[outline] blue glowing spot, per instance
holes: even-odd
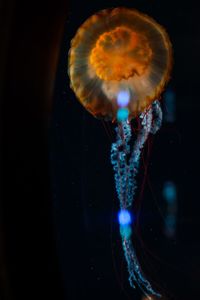
[[[125,91],[120,91],[117,96],[117,104],[121,107],[126,107],[128,104],[130,100],[130,95],[129,91],[127,91],[123,90]]]
[[[170,228],[172,227],[173,229],[176,224],[176,217],[173,215],[168,215],[165,220],[167,227],[171,227]]]
[[[120,225],[124,226],[122,225],[127,225],[131,223],[131,216],[128,210],[121,210],[118,215],[118,218]]]
[[[117,119],[119,122],[126,121],[128,119],[129,111],[127,108],[120,108],[117,112]]]
[[[163,195],[166,201],[166,202],[170,203],[174,203],[176,200],[177,195],[176,188],[175,184],[173,182],[167,181],[169,182],[165,182],[163,189]]]
[[[164,121],[166,122],[173,123],[175,121],[176,117],[176,97],[174,91],[172,89],[168,88],[164,94],[164,103],[165,101],[164,110]]]
[[[122,237],[127,239],[131,236],[132,232],[132,230],[130,226],[131,225],[122,225],[124,226],[120,225],[120,233]]]

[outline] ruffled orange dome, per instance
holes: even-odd
[[[130,97],[130,101],[128,106],[130,117],[133,117],[137,115],[150,105],[152,101],[159,97],[167,81],[168,81],[172,63],[172,48],[167,34],[163,27],[162,27],[151,18],[133,9],[121,8],[115,8],[101,11],[87,19],[78,30],[71,42],[71,48],[69,52],[69,74],[71,82],[71,87],[79,100],[86,109],[96,117],[101,118],[115,120],[118,107],[116,101],[118,93],[122,90],[128,90]]]

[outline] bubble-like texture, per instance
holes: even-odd
[[[123,8],[106,9],[101,11],[87,19],[78,30],[71,42],[71,48],[69,52],[69,74],[71,82],[71,86],[82,105],[91,113],[98,118],[102,118],[106,120],[115,120],[118,108],[117,101],[117,97],[121,90],[129,91],[130,99],[128,106],[129,112],[129,118],[135,117],[141,112],[145,110],[153,101],[159,97],[165,85],[169,78],[172,62],[172,49],[170,41],[164,28],[148,16],[141,13],[135,10],[121,7]]]

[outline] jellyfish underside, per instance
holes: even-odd
[[[95,117],[107,120],[117,121],[116,134],[116,139],[111,148],[111,162],[113,166],[117,195],[119,200],[121,212],[128,214],[133,203],[136,186],[136,176],[138,171],[141,152],[149,134],[155,134],[161,126],[162,116],[162,111],[158,100],[169,78],[172,62],[172,48],[167,34],[163,28],[151,18],[133,9],[121,8],[103,10],[86,20],[78,30],[71,42],[71,48],[69,52],[69,73],[71,86],[81,104]],[[131,230],[130,217],[128,222],[120,223],[120,232],[129,274],[130,285],[135,288],[136,283],[150,300],[150,295],[161,296],[152,287],[149,281],[145,278],[136,255],[131,238]],[[132,146],[130,146],[131,132],[131,119],[137,116],[139,117],[140,129]],[[124,95],[120,99],[119,95]]]
[[[150,106],[153,101],[159,97],[169,77],[171,66],[171,45],[165,30],[157,23],[149,17],[134,10],[123,8],[115,8],[101,11],[84,22],[77,32],[71,43],[71,47],[69,55],[69,73],[71,80],[71,86],[82,105],[91,113],[98,118],[115,120],[118,107],[116,103],[117,94],[122,90],[128,90],[130,94],[130,101],[128,106],[129,112],[129,119],[136,116],[146,108]]]

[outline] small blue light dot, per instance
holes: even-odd
[[[118,215],[118,218],[120,225],[124,226],[122,225],[127,225],[131,223],[131,216],[129,212],[127,211],[129,210],[121,210]]]
[[[176,191],[176,187],[174,183],[169,181],[167,182],[165,182],[163,189],[163,195],[165,199],[168,203],[174,203],[176,200],[177,193]]]
[[[127,108],[120,108],[117,112],[117,119],[119,122],[126,121],[128,119],[129,111]]]
[[[120,91],[117,96],[117,104],[121,107],[126,107],[128,104],[130,100],[130,95],[129,91],[127,91],[123,90],[125,91]]]

